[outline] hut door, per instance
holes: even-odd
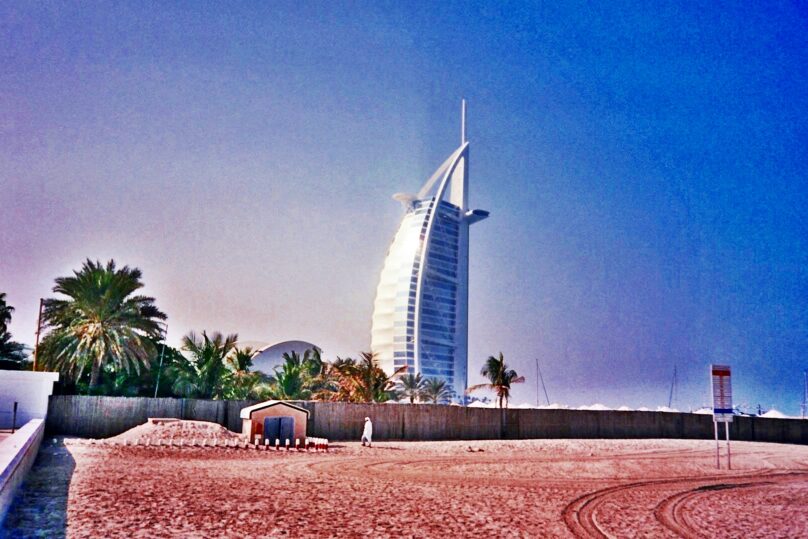
[[[280,439],[283,444],[283,439],[281,435],[280,421],[281,417],[265,417],[263,427],[264,438],[270,440],[270,444],[273,444],[276,439]]]
[[[290,416],[282,416],[278,418],[280,421],[280,435],[281,443],[283,443],[286,439],[290,440],[293,445],[294,443],[294,418]]]

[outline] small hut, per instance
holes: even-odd
[[[271,445],[275,439],[279,439],[281,444],[285,444],[285,439],[289,439],[291,444],[294,445],[294,439],[300,439],[301,445],[306,437],[307,429],[307,423],[310,412],[304,408],[283,401],[271,400],[243,408],[239,414],[242,421],[242,434],[247,436],[251,443],[255,440],[256,435],[260,435],[262,442],[266,438],[270,440]]]

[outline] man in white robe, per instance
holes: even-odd
[[[364,447],[367,441],[368,448],[372,446],[372,434],[373,428],[372,423],[369,417],[365,418],[364,428],[361,440]]]

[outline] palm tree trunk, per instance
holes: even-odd
[[[91,371],[90,386],[89,384],[90,389],[93,389],[99,385],[100,371],[100,363],[94,360]]]

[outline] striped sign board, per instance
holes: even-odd
[[[731,379],[731,368],[727,365],[711,365],[711,373],[714,421],[721,422],[732,422],[733,414],[732,398]]]

